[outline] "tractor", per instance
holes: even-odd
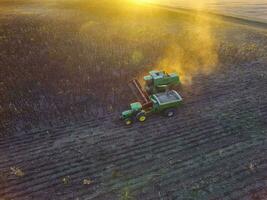
[[[180,83],[179,77],[176,73],[169,74],[164,71],[150,71],[148,76],[144,76],[145,85],[145,89],[142,89],[141,84],[135,79],[129,82],[129,85],[133,92],[136,97],[139,101],[130,104],[130,110],[123,111],[120,118],[124,121],[126,125],[129,125],[136,121],[144,122],[150,114],[157,113],[163,113],[165,116],[170,117],[174,116],[176,114],[176,110],[180,105],[182,101],[182,97],[178,94],[179,93],[171,88]]]

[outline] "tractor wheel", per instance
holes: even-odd
[[[176,109],[167,109],[164,111],[164,115],[167,117],[173,117],[176,113]]]
[[[137,117],[138,121],[143,122],[146,120],[146,113],[142,111],[143,112],[139,112],[136,117]]]
[[[125,124],[127,125],[131,125],[133,123],[132,119],[128,118],[124,120]]]

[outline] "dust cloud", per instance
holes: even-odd
[[[189,1],[189,3],[194,4],[197,9],[194,13],[192,19],[192,28],[183,34],[179,36],[172,38],[170,45],[166,49],[165,53],[162,59],[160,59],[157,65],[158,69],[163,69],[169,72],[177,72],[181,79],[182,84],[191,85],[195,76],[199,74],[203,74],[208,75],[213,72],[216,68],[218,62],[218,58],[216,48],[216,40],[212,31],[212,27],[211,20],[205,13],[201,11],[204,5],[204,1]]]

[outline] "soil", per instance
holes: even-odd
[[[201,58],[194,52],[202,50],[191,46],[199,39],[191,33],[194,28],[192,13],[147,7],[135,7],[119,9],[92,4],[72,4],[68,3],[36,5],[27,1],[21,1],[18,7],[6,2],[2,4],[0,19],[0,71],[1,97],[0,178],[0,199],[95,199],[99,200],[126,199],[152,200],[157,199],[225,199],[266,199],[267,185],[267,69],[267,33],[265,27],[253,26],[253,22],[238,23],[240,19],[236,21],[224,19],[207,19],[216,43],[212,45],[218,59],[214,68],[208,73],[200,68],[192,75],[190,83],[183,84],[177,89],[185,101],[173,118],[166,118],[160,115],[150,116],[146,122],[125,126],[118,118],[120,112],[126,108],[133,99],[126,83],[133,78],[141,77],[156,65],[163,58],[170,44],[174,43],[189,52],[184,54],[181,64],[193,65]],[[199,63],[200,67],[205,67],[203,63]]]

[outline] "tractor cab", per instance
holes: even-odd
[[[126,124],[129,125],[132,123],[132,116],[138,115],[138,113],[142,113],[142,107],[143,107],[141,103],[139,102],[134,102],[136,103],[131,103],[130,106],[130,110],[125,110],[127,111],[122,112],[121,117],[121,119],[124,119]],[[146,119],[140,119],[144,121]]]

